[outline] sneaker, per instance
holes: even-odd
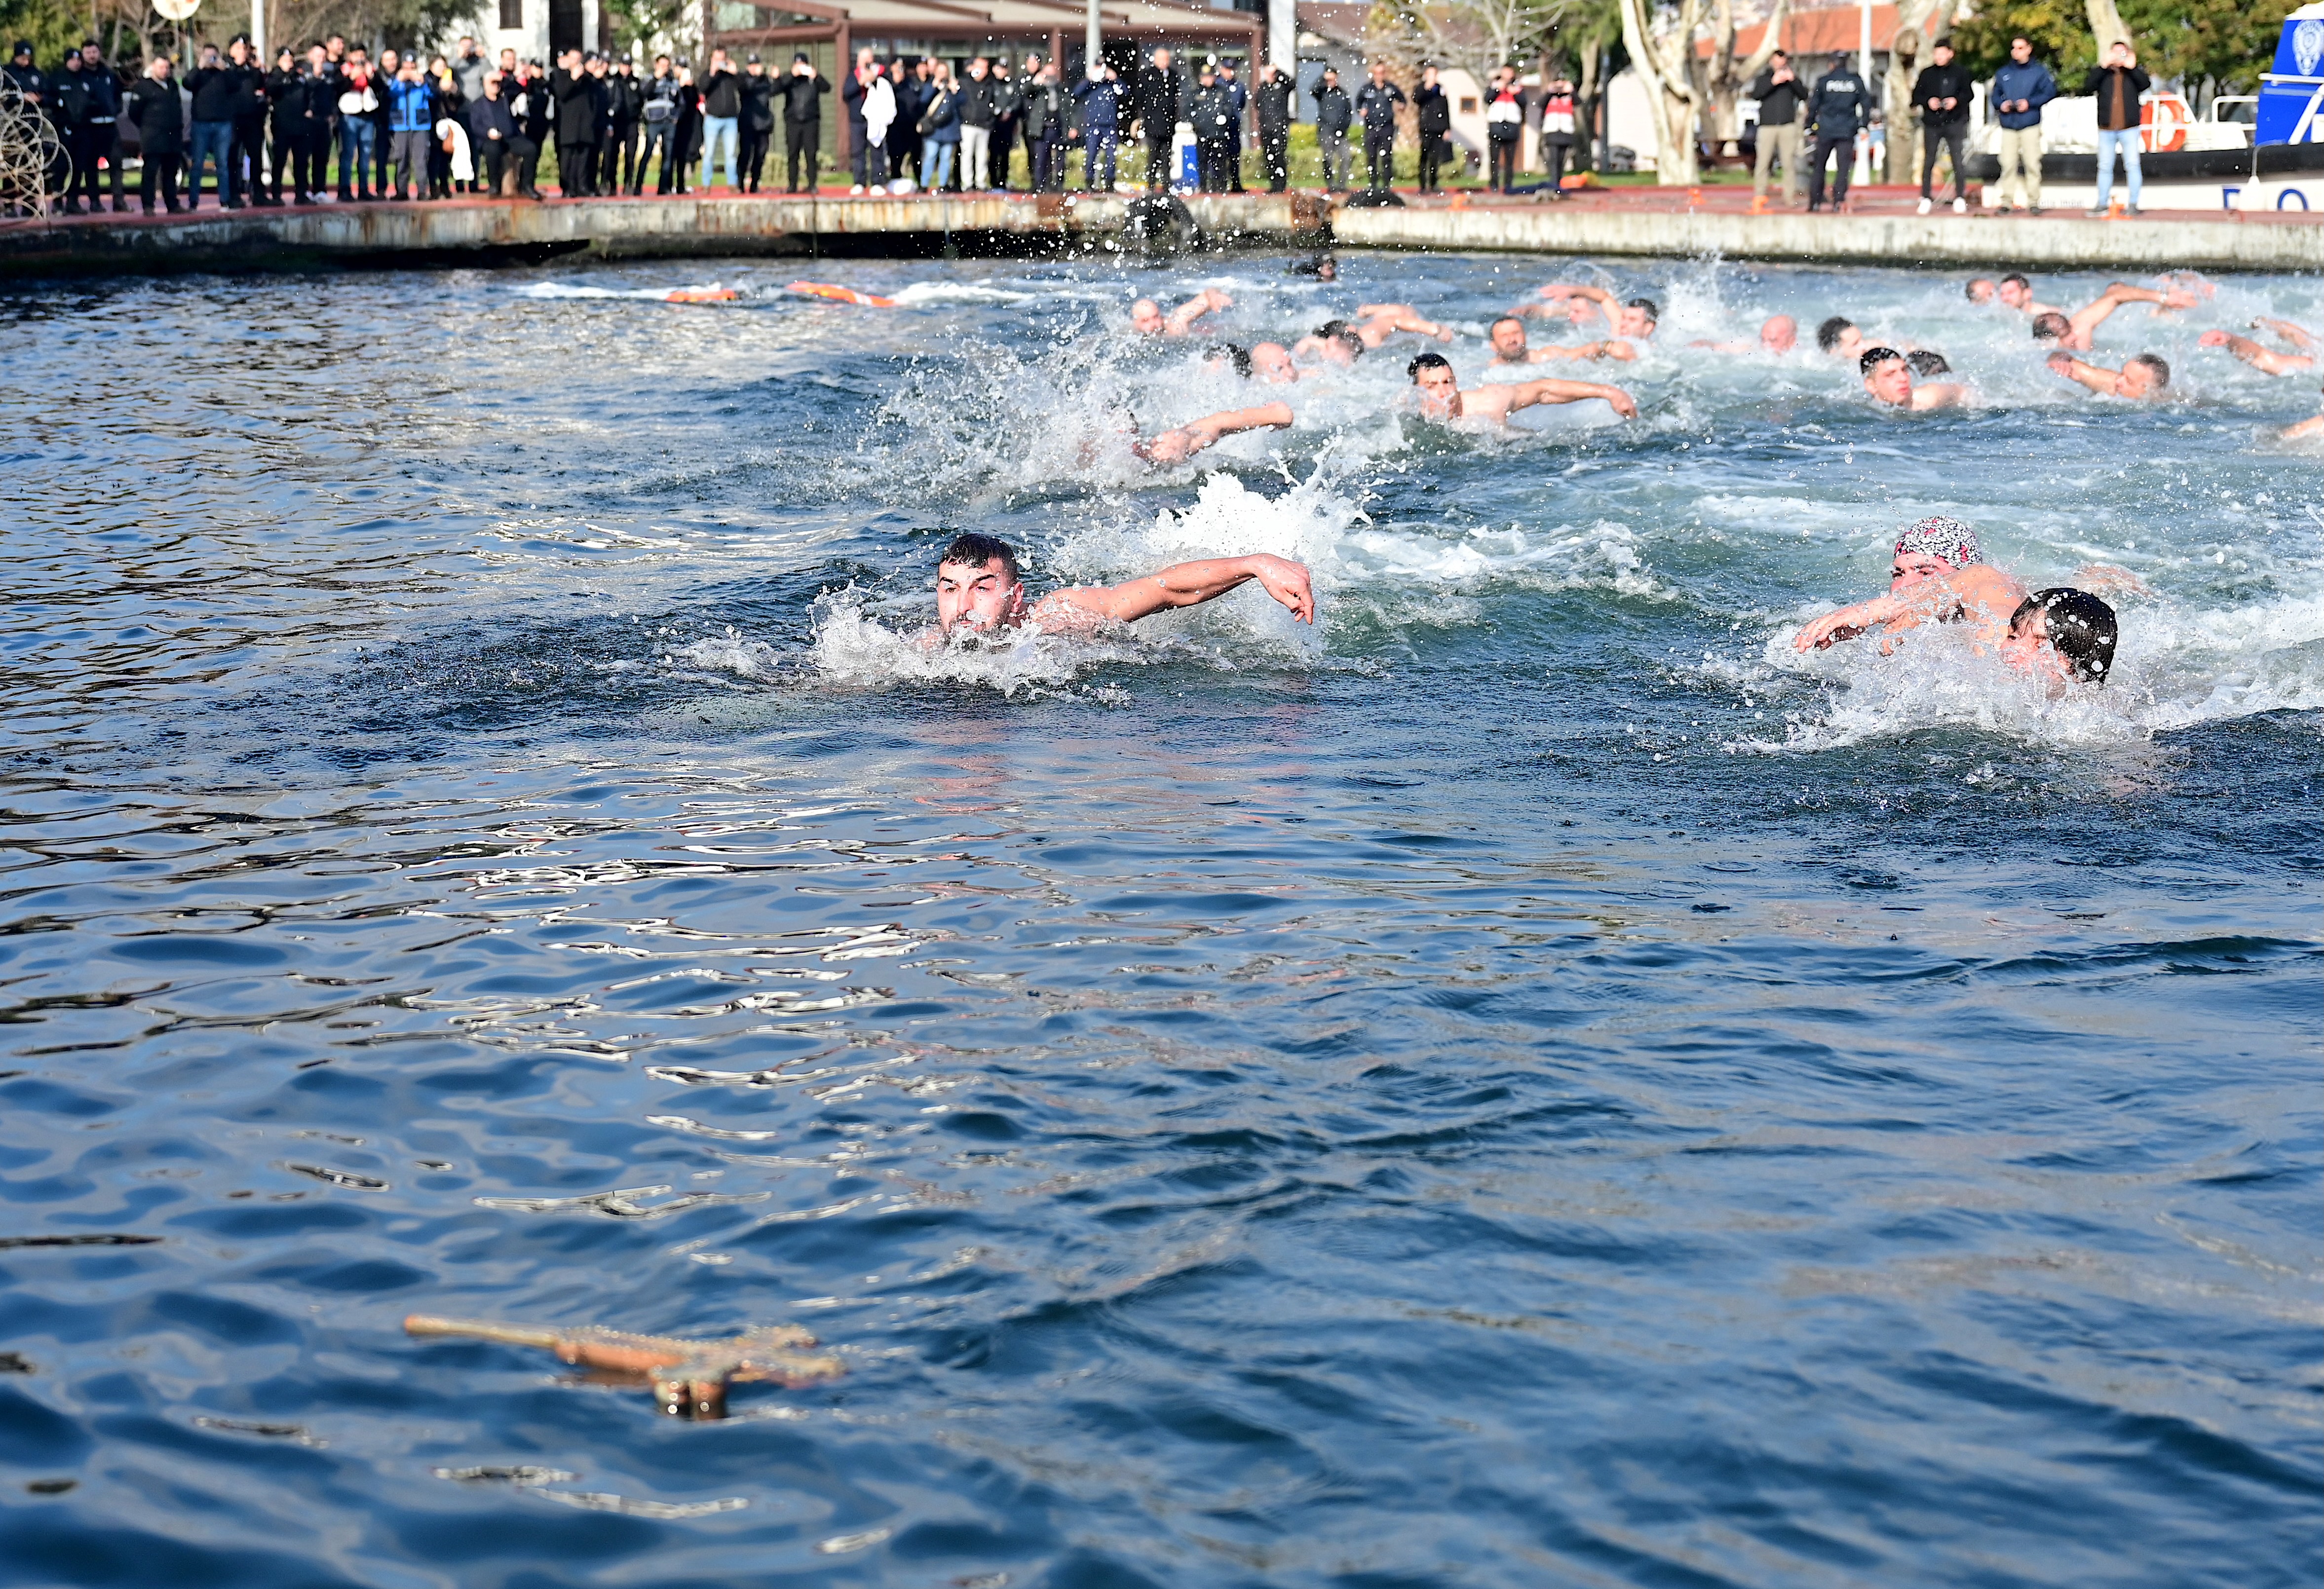
[[[859,183],[851,187],[850,192],[852,196],[862,196],[865,191],[864,187]]]
[[[2086,217],[2096,218],[2105,217],[2107,213],[2107,209],[2102,206],[2096,206],[2085,210]]]
[[[1968,211],[1968,208],[1965,199],[1957,196],[1951,202],[1952,212],[1957,215],[1965,215]]]
[[[2028,207],[2026,213],[2037,217],[2043,214],[2043,207],[2037,204]]]
[[[2125,215],[2132,217],[2141,216],[2143,212],[2139,207],[2134,204],[2126,207]]]
[[[1932,204],[1929,198],[1923,197],[1918,202],[1916,208],[1916,215],[1926,216],[1932,213]]]

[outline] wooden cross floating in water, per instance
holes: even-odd
[[[793,1326],[765,1326],[724,1339],[699,1341],[626,1333],[594,1326],[555,1328],[414,1315],[407,1316],[403,1326],[410,1335],[474,1338],[549,1350],[565,1363],[650,1381],[664,1413],[704,1418],[724,1418],[727,1385],[734,1381],[769,1381],[794,1388],[835,1378],[845,1372],[837,1357],[803,1353],[817,1344],[812,1334]]]

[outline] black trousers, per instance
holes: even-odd
[[[1393,150],[1394,134],[1392,129],[1375,133],[1367,129],[1364,137],[1364,151],[1370,189],[1377,191],[1384,190],[1390,186],[1393,173]]]
[[[1965,199],[1965,144],[1967,129],[1965,124],[1948,126],[1924,126],[1923,133],[1923,150],[1920,192],[1923,199],[1931,199],[1931,181],[1941,149],[1950,150],[1955,199]]]
[[[1054,138],[1046,137],[1028,141],[1028,146],[1032,189],[1037,192],[1062,191],[1065,169],[1065,146]]]
[[[279,202],[283,196],[286,172],[298,193],[303,196],[307,190],[304,184],[304,145],[300,134],[286,128],[277,132],[271,147],[272,180],[270,197]]]
[[[537,180],[540,146],[539,143],[520,133],[510,138],[510,153],[515,162],[517,192],[521,196],[537,198]]]
[[[1228,190],[1229,173],[1236,154],[1234,144],[1226,139],[1205,139],[1197,143],[1199,186],[1204,192],[1223,192]]]
[[[743,125],[738,127],[736,134],[736,190],[747,192],[759,190],[762,179],[763,168],[771,144],[771,130],[761,131]]]
[[[97,167],[100,159],[109,160],[112,195],[118,203],[123,189],[120,161],[115,149],[115,125],[110,123],[73,128],[67,141],[72,168],[65,198],[70,202],[85,192],[92,209],[99,204]]]
[[[149,212],[154,208],[157,185],[162,201],[170,211],[174,212],[179,208],[178,187],[180,156],[174,152],[160,154],[146,152],[143,157],[139,189],[143,208]]]
[[[820,126],[816,123],[799,123],[786,121],[786,174],[788,189],[792,192],[811,191],[817,186],[819,173],[819,146]]]
[[[596,145],[589,143],[560,143],[558,149],[560,189],[565,198],[593,197]]]
[[[1520,141],[1519,135],[1502,136],[1489,130],[1489,189],[1499,192],[1508,192],[1513,183]]]
[[[1824,203],[1827,163],[1836,151],[1839,160],[1832,197],[1834,203],[1845,202],[1851,176],[1855,144],[1853,134],[1829,137],[1818,132],[1812,138],[1809,179],[1809,202],[1811,209],[1818,208]]]
[[[234,124],[228,163],[235,174],[235,197],[246,202],[262,195],[263,180],[267,173],[266,127],[264,118],[238,118]]]
[[[1146,141],[1148,152],[1147,184],[1149,191],[1162,191],[1171,184],[1176,173],[1171,170],[1175,128],[1157,139],[1149,134]]]
[[[1572,146],[1571,137],[1563,139],[1544,138],[1541,146],[1548,165],[1549,180],[1553,189],[1559,187]]]
[[[1434,191],[1441,188],[1441,171],[1450,153],[1450,140],[1441,134],[1426,134],[1422,137],[1419,153],[1419,185],[1422,191]]]
[[[1288,183],[1288,147],[1289,134],[1287,126],[1283,128],[1262,127],[1259,139],[1262,162],[1268,176],[1269,192],[1285,192]]]
[[[503,141],[479,139],[475,145],[475,162],[482,176],[484,185],[484,191],[493,196],[501,195],[509,170],[510,145]]]
[[[309,195],[321,194],[327,187],[329,167],[335,139],[329,121],[326,117],[312,121],[294,144],[294,187],[300,191]]]

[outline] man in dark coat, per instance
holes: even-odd
[[[1349,185],[1350,167],[1348,135],[1354,121],[1353,103],[1340,83],[1335,69],[1326,69],[1314,93],[1318,149],[1323,168],[1326,191],[1345,191]]]
[[[265,67],[254,57],[249,42],[238,37],[229,43],[227,70],[235,81],[229,162],[234,172],[237,198],[247,203],[269,204],[265,192],[267,109]]]
[[[1918,213],[1925,215],[1933,208],[1931,183],[1941,148],[1950,151],[1954,184],[1953,209],[1956,214],[1966,213],[1966,137],[1973,99],[1973,86],[1968,70],[1956,62],[1950,41],[1941,39],[1932,48],[1932,64],[1918,73],[1911,96],[1923,118],[1923,165]]]
[[[1038,55],[1028,55],[1024,63],[1027,81],[1020,87],[1024,101],[1023,127],[1030,170],[1031,189],[1036,192],[1062,191],[1064,180],[1066,97],[1055,63],[1044,63]]]
[[[1834,208],[1844,209],[1851,176],[1856,135],[1869,121],[1875,104],[1868,89],[1845,51],[1834,54],[1832,69],[1812,87],[1807,112],[1812,135],[1808,207],[1812,213],[1822,208],[1828,164],[1835,152],[1840,158],[1833,190]]]
[[[644,87],[637,78],[632,59],[624,54],[613,62],[604,81],[607,102],[606,140],[602,150],[598,192],[618,196],[630,178],[638,173]]]
[[[1214,68],[1206,60],[1198,69],[1197,84],[1185,108],[1196,139],[1201,189],[1205,192],[1223,192],[1227,187],[1227,166],[1235,155],[1234,138],[1239,130],[1234,120],[1231,95],[1218,79]]]
[[[1183,115],[1186,95],[1184,76],[1174,64],[1171,51],[1166,46],[1154,49],[1148,64],[1139,69],[1131,86],[1130,100],[1148,152],[1147,183],[1149,191],[1163,191],[1171,181],[1170,163],[1176,126]]]
[[[1450,157],[1451,104],[1434,65],[1424,67],[1421,82],[1413,97],[1419,145],[1419,186],[1423,192],[1441,189],[1441,168]]]
[[[1270,192],[1279,193],[1286,190],[1288,180],[1288,145],[1291,125],[1296,118],[1296,94],[1291,78],[1271,62],[1261,67],[1256,91],[1259,145]]]
[[[784,97],[783,80],[769,73],[761,57],[754,52],[746,57],[743,71],[736,85],[740,102],[738,135],[740,188],[747,193],[760,190],[764,162],[771,144],[773,129],[779,112],[778,101]]]
[[[872,82],[882,74],[873,50],[867,45],[858,50],[856,62],[839,88],[847,123],[847,147],[853,181],[851,192],[859,196],[865,191],[867,178],[866,162],[869,151],[869,134],[863,113],[864,99]]]
[[[1231,97],[1234,120],[1233,157],[1229,163],[1229,192],[1243,193],[1241,153],[1250,97],[1248,88],[1239,81],[1232,60],[1219,62],[1218,78]]]
[[[818,181],[820,125],[823,96],[831,90],[830,81],[816,70],[809,57],[802,52],[795,54],[790,75],[782,87],[788,190],[794,193],[815,190]],[[895,129],[891,126],[889,136],[893,139]],[[899,121],[903,107],[899,104]]]
[[[309,82],[288,45],[279,51],[274,68],[266,78],[266,94],[270,117],[272,185],[258,201],[273,207],[281,205],[287,172],[300,204],[310,200],[305,183],[305,154],[309,135]]]
[[[566,198],[583,198],[592,195],[598,126],[596,87],[585,69],[583,52],[576,49],[564,52],[550,79],[550,92],[555,103],[555,134],[558,150],[559,189]]]
[[[170,214],[179,212],[178,175],[185,136],[185,123],[179,85],[172,76],[169,58],[158,55],[149,63],[148,71],[132,87],[130,106],[139,132],[142,168],[139,196],[144,214],[153,212],[157,189]]]
[[[1393,177],[1393,153],[1397,108],[1408,101],[1401,88],[1388,79],[1386,63],[1376,61],[1370,67],[1370,80],[1358,91],[1353,106],[1362,124],[1370,189],[1375,193],[1388,190]]]

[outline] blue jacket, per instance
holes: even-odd
[[[408,82],[399,79],[386,86],[391,132],[431,131],[435,123],[432,88],[426,81]]]
[[[2041,125],[2043,106],[2059,97],[2059,88],[2048,68],[2037,60],[2022,66],[2012,60],[1998,69],[1990,95],[1990,103],[1997,107],[2001,103],[2025,99],[2032,108],[2025,112],[1996,112],[2000,126],[2013,131]]]
[[[1083,125],[1085,136],[1093,134],[1111,135],[1118,132],[1120,103],[1123,96],[1123,87],[1119,81],[1090,80],[1086,79],[1071,88],[1072,97],[1083,101]]]

